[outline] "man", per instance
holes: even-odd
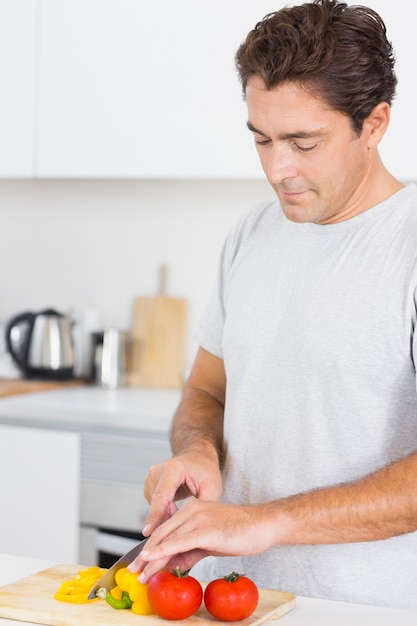
[[[416,323],[417,279],[417,187],[403,184],[388,173],[377,151],[388,125],[396,83],[393,52],[380,17],[371,10],[331,0],[316,0],[307,4],[278,11],[261,20],[238,50],[236,60],[248,110],[248,121],[265,175],[277,194],[277,201],[263,204],[245,214],[225,242],[218,281],[196,334],[200,347],[171,428],[173,459],[151,468],[144,489],[151,506],[144,534],[153,536],[131,567],[144,583],[162,566],[190,568],[204,581],[236,571],[252,577],[259,586],[287,590],[302,595],[417,609],[417,408],[414,328]],[[180,508],[174,503],[187,496]]]

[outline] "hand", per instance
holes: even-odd
[[[230,556],[261,553],[273,545],[275,537],[275,524],[271,515],[268,505],[248,506],[233,505],[204,501],[200,499],[189,498],[178,511],[154,531],[145,548],[133,563],[128,566],[131,572],[141,572],[140,581],[146,583],[156,572],[165,567],[173,569],[178,565],[184,570],[190,569],[196,562],[208,555],[219,556]]]
[[[217,459],[204,454],[193,452],[188,452],[157,465],[151,467],[145,481],[144,494],[150,505],[150,509],[147,520],[142,532],[146,536],[152,534],[159,525],[169,519],[177,510],[176,502],[190,496],[216,502],[222,493],[222,481]]]

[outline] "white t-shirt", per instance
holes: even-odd
[[[330,485],[356,480],[417,450],[416,338],[417,234],[417,187],[411,183],[382,203],[349,220],[334,225],[298,224],[285,219],[278,202],[264,203],[247,212],[228,236],[224,247],[218,279],[195,336],[201,346],[224,360],[227,378],[224,436],[226,457],[223,501],[255,504]],[[208,559],[195,566],[195,575],[204,580],[237,571],[252,577],[259,586],[290,591],[301,595],[417,609],[417,532],[382,541],[348,544],[279,546],[257,556]]]

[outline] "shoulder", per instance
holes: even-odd
[[[410,183],[405,186],[399,191],[390,198],[388,199],[388,203],[392,203],[395,204],[396,208],[401,208],[408,211],[409,216],[412,218],[417,218],[417,184],[413,183]]]
[[[248,240],[263,238],[265,234],[278,229],[287,221],[277,200],[273,200],[257,204],[246,211],[236,223],[229,233],[227,238],[228,244],[234,247],[238,247]]]

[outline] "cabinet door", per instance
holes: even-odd
[[[75,433],[2,425],[0,429],[0,469],[1,473],[0,490],[1,513],[0,518],[0,552],[22,556],[67,563],[77,563],[79,558],[79,540],[80,446],[79,435]]]
[[[76,177],[209,178],[262,177],[250,134],[245,127],[246,112],[234,66],[234,52],[248,30],[266,13],[277,8],[277,1],[242,2],[217,0],[201,5],[192,0],[160,0],[156,3],[120,0],[42,0],[40,50],[40,82],[38,175],[44,177]]]
[[[0,128],[0,177],[29,177],[33,174],[34,108],[35,98],[34,94],[35,84],[35,42],[36,0],[0,0],[0,81],[1,85]]]

